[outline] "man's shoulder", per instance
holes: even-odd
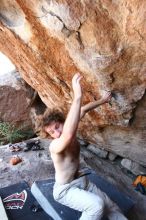
[[[59,140],[58,139],[60,138],[56,138],[55,140],[54,138],[51,142],[49,148],[51,152],[55,146],[56,147],[59,143]]]
[[[50,152],[59,153],[63,151],[67,145],[67,144],[64,137],[62,136],[53,140],[52,141],[49,148],[50,148]]]

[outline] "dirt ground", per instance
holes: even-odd
[[[8,145],[2,146],[0,148],[0,188],[14,184],[24,180],[28,182],[30,187],[34,181],[39,180],[46,179],[54,177],[54,169],[53,164],[50,157],[48,149],[50,141],[48,140],[41,140],[41,144],[44,148],[44,150],[23,152],[23,150],[16,153],[22,158],[22,162],[14,166],[9,163],[11,157],[17,154],[10,151]],[[128,219],[131,220],[146,220],[146,197],[140,193],[134,190],[132,183],[135,177],[120,166],[118,159],[112,162],[106,159],[102,159],[96,156],[91,152],[86,149],[85,147],[81,147],[81,162],[83,166],[88,166],[94,169],[96,173],[107,180],[111,183],[115,185],[120,190],[125,193],[129,196],[135,201],[135,205],[129,214]]]

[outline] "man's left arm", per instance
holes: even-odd
[[[96,108],[101,105],[110,101],[111,97],[111,92],[106,92],[101,99],[97,100],[98,101],[91,102],[81,107],[80,119],[82,119],[85,115],[86,113]]]

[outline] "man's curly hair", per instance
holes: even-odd
[[[50,125],[53,122],[58,122],[63,123],[65,122],[65,118],[63,114],[60,110],[56,109],[52,109],[54,110],[46,110],[44,114],[41,119],[40,126],[39,125],[40,129],[39,128],[40,132],[40,136],[46,138],[50,136],[45,132],[45,127]]]

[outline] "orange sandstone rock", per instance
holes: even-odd
[[[106,0],[100,1],[86,1],[54,0],[50,1],[18,0],[1,0],[0,9],[0,50],[10,58],[17,68],[24,80],[34,88],[39,94],[41,98],[48,108],[57,107],[63,108],[64,112],[68,111],[72,98],[71,79],[75,72],[80,72],[84,77],[82,84],[84,97],[83,104],[98,99],[101,94],[103,89],[111,90],[113,94],[111,105],[106,104],[86,115],[80,126],[79,132],[80,136],[91,142],[95,143],[108,150],[122,156],[128,157],[146,165],[145,156],[146,158],[146,133],[145,126],[146,122],[144,102],[145,98],[146,80],[146,29],[145,25],[146,1],[142,0],[129,1],[131,0],[115,1]],[[137,108],[140,112],[137,116]],[[142,118],[140,121],[135,117]],[[141,108],[139,103],[143,103]]]

